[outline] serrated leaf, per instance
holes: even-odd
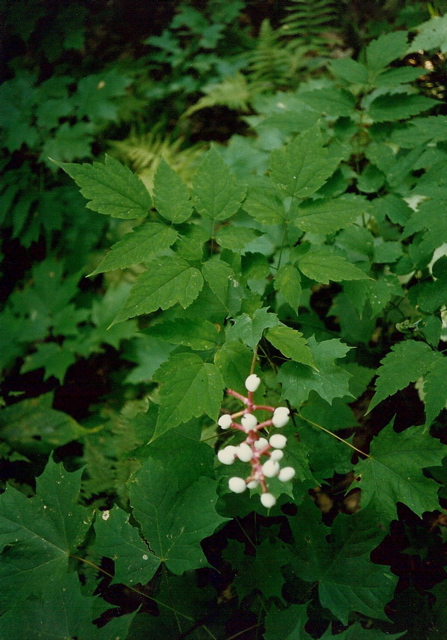
[[[307,252],[299,256],[295,263],[301,272],[309,278],[323,284],[327,284],[331,281],[338,282],[345,280],[361,280],[370,278],[362,270],[356,267],[343,257],[333,253],[326,247],[320,248],[312,248]]]
[[[279,325],[268,329],[266,335],[266,339],[284,355],[294,361],[311,367],[317,371],[311,350],[307,344],[307,340],[304,338],[302,333],[284,325]]]
[[[235,342],[231,342],[227,340],[222,347],[216,352],[215,359],[215,363],[220,371],[226,386],[230,388],[245,392],[245,380],[247,377],[247,373],[250,369],[253,357],[253,351],[239,341]]]
[[[80,188],[81,194],[89,201],[86,207],[103,214],[109,215],[115,218],[130,219],[146,216],[152,204],[150,195],[143,183],[130,169],[106,154],[104,164],[98,162],[79,164],[68,163],[59,165],[76,183]]]
[[[265,329],[277,326],[280,322],[276,314],[269,312],[267,308],[256,309],[251,319],[248,314],[244,313],[235,320],[234,324],[227,329],[227,339],[231,342],[239,339],[252,349],[254,349],[260,340]]]
[[[198,351],[202,351],[215,348],[218,340],[218,331],[216,327],[213,323],[206,320],[192,320],[180,318],[172,321],[167,321],[153,326],[146,332],[150,335],[172,344],[179,344],[187,346]]]
[[[408,340],[394,345],[382,361],[378,371],[378,378],[376,382],[376,391],[369,406],[368,411],[369,412],[386,398],[403,389],[426,373],[440,358],[440,354],[436,353],[425,343],[412,340]]]
[[[204,412],[213,420],[217,419],[223,395],[224,382],[216,365],[204,362],[199,355],[190,353],[173,354],[169,360],[160,367],[154,376],[155,380],[161,383],[160,392],[160,406],[154,439],[180,424],[188,421],[194,417],[200,417]]]
[[[156,254],[169,248],[177,240],[178,236],[177,232],[171,227],[157,223],[146,223],[131,232],[113,246],[90,276],[116,269],[123,269],[128,267],[146,262]]]
[[[426,375],[423,390],[425,395],[424,400],[426,415],[426,424],[430,425],[447,403],[447,357],[443,358],[434,363]]]
[[[249,189],[247,197],[243,204],[244,211],[246,211],[261,224],[274,225],[282,223],[287,217],[282,200],[276,187],[269,181],[267,181],[262,184],[254,186]]]
[[[331,61],[331,68],[335,74],[351,83],[360,84],[368,84],[368,70],[364,65],[350,58],[341,58]]]
[[[181,258],[175,257],[165,257],[153,261],[147,265],[149,270],[138,277],[125,303],[112,324],[117,323],[132,317],[150,313],[160,308],[164,310],[169,308],[178,303],[184,308],[188,307],[197,297],[203,286],[203,279],[200,271]]]
[[[435,106],[440,104],[439,101],[422,95],[410,95],[402,93],[396,94],[384,94],[379,96],[372,101],[368,109],[369,116],[376,122],[381,122],[403,120],[428,110]]]
[[[366,59],[368,69],[376,73],[381,70],[394,60],[402,56],[406,53],[407,45],[407,32],[403,31],[396,31],[396,32],[384,34],[370,43],[366,50]]]
[[[352,116],[355,111],[355,98],[353,94],[343,89],[338,89],[332,86],[330,89],[324,88],[299,93],[299,98],[312,109],[320,114],[333,117],[344,116]]]
[[[439,49],[443,54],[447,52],[447,14],[440,16],[433,16],[430,20],[418,25],[417,30],[419,33],[413,40],[407,51],[409,53],[422,50],[425,51],[431,51],[434,49]]]
[[[129,493],[134,516],[139,523],[143,534],[159,563],[163,562],[169,570],[176,574],[206,566],[207,562],[200,544],[203,538],[212,534],[217,526],[227,520],[216,513],[215,505],[217,501],[215,481],[205,477],[200,478],[184,490],[179,491],[176,476],[176,469],[170,466],[168,462],[149,459],[134,475],[129,483]]]
[[[193,202],[196,209],[202,216],[216,220],[225,220],[236,213],[245,197],[246,187],[239,182],[213,146],[203,157],[193,181],[193,189],[194,193]]]
[[[272,180],[282,192],[289,196],[299,198],[307,198],[320,188],[334,172],[343,156],[329,155],[328,150],[323,146],[321,133],[319,127],[313,127],[291,142],[284,148],[272,151],[270,162],[270,175]]]
[[[76,357],[66,348],[54,342],[37,344],[35,353],[27,355],[21,368],[19,373],[26,373],[41,368],[45,369],[44,381],[53,375],[61,385],[68,368],[76,361]]]
[[[308,620],[307,610],[308,604],[292,604],[285,610],[279,610],[273,603],[265,619],[265,640],[278,640],[279,637],[282,640],[310,640],[311,636],[308,635],[304,628]]]
[[[278,374],[278,379],[282,383],[284,395],[294,406],[299,407],[308,397],[311,391],[315,391],[330,404],[334,398],[339,397],[352,396],[349,390],[349,381],[351,374],[335,364],[335,360],[344,357],[351,348],[345,345],[338,339],[329,340],[317,343],[312,336],[308,341],[308,345],[312,353],[316,369],[294,362],[285,363],[281,368]]]
[[[131,585],[139,583],[146,584],[152,579],[160,563],[148,546],[142,539],[137,529],[129,523],[129,515],[117,506],[109,511],[98,511],[94,526],[96,535],[95,542],[95,550],[103,556],[110,558],[114,561],[115,570],[112,583],[121,583]]]
[[[92,516],[91,511],[77,504],[82,469],[74,473],[67,473],[61,464],[56,464],[50,459],[43,473],[37,480],[37,495],[29,499],[22,493],[8,485],[5,492],[0,496],[0,546],[3,550],[0,565],[0,601],[3,607],[8,608],[31,594],[40,595],[44,593],[48,583],[57,577],[61,578],[67,574],[70,554],[75,554],[77,548],[82,542],[91,522]]]
[[[354,222],[358,217],[367,212],[368,204],[362,197],[356,196],[343,198],[318,200],[301,205],[296,209],[296,216],[293,220],[294,224],[300,229],[306,232],[322,234],[326,235],[332,233],[348,226]]]
[[[181,179],[162,157],[157,168],[154,178],[154,187],[153,194],[155,207],[163,218],[177,224],[184,222],[189,219],[192,213],[192,205],[187,188],[183,183]]]
[[[230,225],[232,226],[225,226],[219,229],[216,235],[216,241],[221,247],[229,249],[233,251],[238,251],[243,250],[245,246],[260,236],[261,232],[255,229],[252,229],[240,226]]]
[[[203,264],[202,269],[203,276],[213,292],[222,304],[227,308],[227,294],[233,280],[233,271],[227,263],[217,258],[212,258]]]
[[[297,575],[307,582],[318,582],[318,594],[322,606],[327,608],[346,626],[351,613],[358,612],[374,618],[387,619],[383,608],[392,597],[397,579],[386,566],[373,564],[370,558],[371,552],[383,538],[385,533],[381,525],[378,513],[372,507],[364,509],[354,515],[350,516],[339,514],[330,530],[321,523],[321,515],[315,506],[306,501],[299,509],[297,516],[289,519],[294,537],[294,548],[298,559],[293,565]]]
[[[274,288],[281,293],[284,298],[294,311],[297,311],[301,296],[301,277],[299,272],[293,265],[283,265],[277,272],[274,279]]]
[[[362,506],[373,502],[377,511],[381,514],[382,524],[387,526],[390,521],[397,518],[397,503],[402,502],[420,517],[426,511],[432,511],[439,508],[438,493],[439,485],[433,480],[424,476],[423,467],[438,466],[447,452],[447,448],[427,433],[423,425],[409,428],[398,434],[393,429],[392,424],[388,424],[373,440],[370,449],[369,457],[359,462],[355,468],[355,474],[361,478],[359,485],[362,491]]]

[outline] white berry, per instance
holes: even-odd
[[[274,460],[269,459],[262,465],[262,469],[264,476],[270,478],[274,477],[279,474],[280,468],[279,463]]]
[[[252,459],[253,453],[251,447],[246,443],[242,443],[237,447],[236,454],[239,460],[243,462],[248,462]]]
[[[223,429],[227,429],[231,426],[232,422],[232,418],[229,414],[225,414],[220,417],[218,421],[218,425]]]
[[[254,447],[259,450],[263,449],[269,444],[266,438],[262,438],[262,437],[258,440],[254,442]]]
[[[287,442],[287,438],[281,434],[275,434],[270,437],[269,442],[271,446],[277,449],[282,449],[286,446]]]
[[[270,459],[278,462],[283,458],[284,454],[282,450],[278,449],[274,449],[271,453],[270,455]]]
[[[257,425],[257,421],[256,417],[252,414],[244,414],[241,419],[241,423],[245,430],[247,432],[254,429]]]
[[[289,481],[290,480],[295,476],[295,469],[292,467],[285,467],[280,470],[278,477],[280,481],[285,482]]]
[[[231,445],[230,445],[218,451],[217,456],[219,461],[223,464],[229,465],[233,463],[235,459],[237,448]]]
[[[289,419],[290,410],[286,407],[277,407],[274,412],[272,419],[272,423],[275,427],[280,428],[286,425]]]
[[[228,485],[230,490],[235,493],[242,493],[246,490],[246,486],[247,486],[244,479],[237,477],[231,477],[229,480]]]
[[[276,503],[276,499],[275,498],[272,494],[267,492],[268,493],[263,493],[261,496],[261,502],[264,507],[269,508],[273,507]]]
[[[252,489],[256,489],[259,484],[260,483],[256,480],[253,480],[247,483],[247,488]]]
[[[251,392],[255,392],[258,388],[260,384],[261,381],[259,377],[255,374],[251,374],[246,378],[245,382],[245,386],[247,390]]]

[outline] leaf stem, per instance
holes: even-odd
[[[297,416],[301,419],[315,427],[323,431],[332,436],[338,440],[367,458],[371,458],[371,456],[359,449],[342,438],[334,433],[330,431],[321,425],[312,421],[304,416],[299,412],[297,412]]]

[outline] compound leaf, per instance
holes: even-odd
[[[298,257],[296,264],[300,271],[309,278],[323,284],[327,284],[331,281],[338,282],[345,280],[357,280],[368,279],[368,276],[360,269],[352,264],[342,256],[334,254],[327,248],[313,248]]]
[[[267,340],[287,357],[295,361],[316,369],[312,352],[308,346],[307,342],[302,333],[284,325],[279,325],[268,329],[266,336]]]
[[[104,164],[98,162],[78,164],[74,163],[58,164],[62,169],[73,179],[80,188],[81,194],[89,201],[86,206],[91,209],[100,213],[109,215],[115,218],[130,219],[146,216],[152,204],[150,195],[143,183],[130,169],[106,154]]]
[[[181,179],[162,157],[157,168],[154,179],[154,204],[161,216],[166,219],[174,223],[181,223],[189,219],[192,213],[192,204],[190,200],[188,191]]]
[[[296,209],[297,216],[294,220],[294,224],[300,229],[306,232],[322,234],[326,235],[348,226],[358,218],[363,213],[367,211],[368,205],[362,197],[353,197],[349,198],[327,199],[307,203],[302,205]]]
[[[439,413],[445,406],[447,402],[447,358],[443,357],[435,362],[425,377],[425,381],[423,389],[424,393],[424,401],[426,413],[426,424],[429,425],[436,418]]]
[[[284,298],[295,312],[298,308],[302,292],[301,285],[301,277],[299,271],[293,266],[289,264],[281,267],[277,272],[274,279],[274,288],[281,293]]]

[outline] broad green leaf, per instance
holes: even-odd
[[[74,572],[63,576],[56,575],[49,578],[43,586],[43,593],[38,598],[34,595],[25,601],[19,601],[16,606],[5,613],[0,618],[0,637],[11,640],[27,640],[34,638],[53,640],[65,640],[73,638],[82,638],[82,640],[109,640],[113,638],[125,638],[135,614],[126,615],[113,618],[104,626],[99,628],[93,623],[103,611],[113,610],[108,603],[96,597],[82,596],[80,580]]]
[[[206,320],[201,321],[197,320],[191,320],[184,318],[179,318],[172,321],[167,321],[151,326],[147,331],[148,334],[172,344],[179,344],[187,346],[198,351],[202,351],[215,348],[218,340],[218,331],[216,327],[213,323]]]
[[[402,93],[394,94],[390,94],[381,95],[372,101],[368,109],[369,116],[376,122],[395,121],[405,119],[418,114],[440,104],[440,101],[421,95],[410,95]]]
[[[217,258],[212,258],[204,263],[202,267],[203,276],[213,292],[224,306],[227,307],[227,297],[229,287],[235,282],[233,279],[233,271],[227,263]]]
[[[398,579],[386,566],[373,564],[370,559],[371,551],[381,542],[385,533],[378,513],[371,507],[362,510],[354,515],[338,514],[331,531],[321,523],[321,515],[318,509],[308,501],[298,508],[298,515],[289,519],[294,537],[294,548],[297,558],[293,566],[298,576],[309,583],[318,582],[318,592],[321,605],[329,609],[343,624],[347,626],[349,617],[354,611],[373,618],[387,619],[383,608],[391,600]]]
[[[418,34],[412,41],[407,53],[423,50],[424,51],[431,51],[435,49],[440,50],[442,54],[447,53],[447,14],[440,16],[434,16],[429,20],[421,24],[417,28]]]
[[[181,574],[185,571],[207,566],[207,562],[200,544],[203,538],[211,535],[216,527],[227,520],[216,513],[215,505],[217,501],[215,481],[205,477],[200,478],[184,490],[179,491],[176,475],[176,469],[167,462],[149,459],[133,476],[129,483],[130,500],[134,516],[141,526],[142,533],[159,564],[163,562],[169,570],[176,574]]]
[[[112,324],[117,323],[132,317],[153,312],[160,308],[164,310],[169,308],[178,303],[184,308],[188,307],[196,298],[203,286],[203,279],[200,271],[181,258],[175,257],[163,257],[148,263],[148,270],[138,277],[125,303]]]
[[[204,362],[199,355],[190,353],[173,354],[169,360],[160,367],[154,376],[155,380],[161,383],[160,392],[160,407],[154,439],[180,424],[188,421],[194,417],[200,417],[205,412],[212,420],[216,420],[220,409],[223,394],[224,382],[218,368],[214,364]]]
[[[426,424],[430,425],[447,403],[447,358],[443,357],[434,363],[426,375],[423,388],[425,409],[426,413]]]
[[[57,465],[50,459],[42,475],[37,478],[37,496],[28,499],[24,494],[8,485],[5,491],[0,497],[0,546],[3,550],[0,563],[0,603],[7,609],[31,594],[38,596],[45,594],[47,586],[52,580],[61,578],[68,573],[70,554],[76,554],[77,548],[83,541],[92,519],[91,511],[77,504],[82,469],[74,473],[67,473],[61,464]]]
[[[294,406],[299,407],[308,397],[311,391],[315,391],[325,400],[331,404],[334,398],[339,397],[351,396],[349,389],[349,381],[351,374],[334,363],[336,359],[345,357],[350,348],[337,339],[329,340],[317,343],[312,336],[308,341],[308,346],[312,353],[316,369],[294,362],[288,362],[281,366],[278,377],[283,386],[283,394]]]
[[[308,604],[291,604],[286,610],[279,610],[273,602],[272,605],[265,619],[265,625],[266,631],[264,635],[266,640],[278,640],[279,637],[282,640],[310,640],[311,638],[304,628],[308,620],[307,610]]]
[[[150,195],[143,183],[130,169],[111,157],[106,155],[104,164],[98,162],[79,164],[63,164],[59,165],[76,183],[80,188],[81,194],[89,201],[86,206],[94,211],[111,216],[115,218],[132,219],[146,216],[152,204]]]
[[[440,465],[447,452],[447,448],[427,433],[423,425],[408,428],[399,434],[395,432],[390,423],[372,441],[368,457],[357,464],[355,468],[355,475],[360,477],[359,485],[362,491],[362,507],[372,502],[381,516],[382,525],[386,526],[397,517],[397,503],[402,502],[420,517],[426,511],[432,511],[439,508],[438,493],[439,485],[433,480],[424,476],[423,467]]]
[[[339,634],[337,633],[333,635],[329,630],[319,639],[322,640],[397,640],[408,633],[405,631],[395,634],[389,634],[388,631],[383,631],[377,628],[365,628],[360,623],[356,622],[347,629]]]
[[[447,242],[447,219],[445,212],[447,205],[447,199],[433,198],[421,202],[416,212],[414,212],[403,232],[403,239],[420,230],[426,229],[420,247],[423,252],[435,251],[443,242]]]
[[[88,434],[89,430],[84,428],[67,414],[52,408],[52,394],[47,394],[32,398],[26,399],[0,410],[0,427],[2,435],[2,439],[6,441],[19,451],[28,452],[48,453],[55,448],[79,439]]]
[[[364,65],[350,58],[341,58],[331,61],[331,68],[335,75],[340,77],[354,84],[368,84],[368,70]]]
[[[129,514],[117,507],[110,510],[98,512],[94,526],[96,535],[94,548],[100,555],[113,559],[115,571],[112,582],[133,585],[138,583],[147,584],[153,577],[160,563],[151,550],[147,543],[141,537],[137,529],[129,521]]]
[[[427,70],[422,67],[400,67],[387,69],[379,73],[375,80],[375,84],[379,87],[384,86],[392,86],[394,87],[405,83],[412,82],[419,77],[427,74]]]
[[[193,189],[194,193],[193,202],[196,209],[202,216],[216,220],[224,220],[235,214],[241,205],[246,193],[246,187],[238,182],[236,177],[222,159],[216,149],[212,147],[203,157],[193,181]]]
[[[274,279],[274,288],[281,293],[284,298],[294,311],[297,311],[300,302],[301,294],[301,277],[299,271],[293,266],[289,264],[281,267],[277,272]]]
[[[381,362],[381,366],[378,369],[378,378],[376,382],[376,391],[369,406],[368,411],[369,412],[386,398],[403,389],[426,373],[440,358],[440,354],[436,353],[425,343],[412,340],[407,340],[393,346],[390,351]]]
[[[62,384],[67,370],[76,360],[75,355],[68,350],[66,346],[58,344],[54,342],[47,342],[49,343],[37,344],[35,352],[26,356],[23,364],[20,370],[22,374],[42,368],[45,370],[44,381],[53,376]]]
[[[271,182],[266,182],[261,185],[257,185],[250,188],[246,199],[243,205],[244,210],[246,211],[261,224],[274,225],[282,223],[287,218],[284,205],[276,188]]]
[[[229,249],[233,251],[238,251],[243,250],[246,245],[250,243],[261,235],[261,231],[240,226],[231,225],[222,227],[219,229],[216,235],[216,241],[221,247]]]
[[[149,382],[157,369],[168,359],[171,352],[175,347],[145,334],[141,335],[133,339],[126,347],[124,354],[125,359],[138,364],[135,368],[131,369],[125,380],[126,383],[134,384],[138,384],[142,382]]]
[[[162,157],[157,168],[154,178],[154,186],[153,195],[155,207],[163,218],[177,224],[184,222],[189,219],[192,213],[192,204],[190,200],[188,190],[178,175]]]
[[[331,281],[338,282],[345,280],[361,280],[370,278],[362,270],[352,264],[342,256],[332,253],[328,247],[323,247],[319,248],[312,248],[298,257],[295,263],[301,272],[309,278],[323,284],[327,284]]]
[[[255,311],[252,319],[248,314],[244,313],[235,320],[234,324],[227,329],[227,340],[231,342],[239,339],[252,349],[254,349],[260,340],[265,329],[271,327],[275,327],[279,324],[279,320],[276,314],[268,312],[267,308],[262,308]]]
[[[326,235],[332,233],[348,226],[354,222],[358,217],[367,212],[368,208],[368,203],[364,198],[357,196],[343,198],[318,200],[301,205],[296,210],[296,216],[293,221],[298,228],[306,232],[322,234]]]
[[[253,351],[239,341],[231,343],[228,339],[216,353],[215,358],[215,362],[224,380],[226,387],[234,389],[245,393],[245,380],[247,377],[247,373],[250,369],[253,357]]]
[[[407,49],[407,32],[403,31],[397,31],[393,33],[384,34],[370,43],[366,50],[366,58],[368,70],[376,73],[381,70],[394,60],[404,55]]]
[[[176,231],[171,227],[157,223],[146,223],[128,234],[121,240],[114,245],[98,266],[90,275],[92,276],[104,272],[117,269],[123,269],[128,267],[146,262],[156,254],[169,248],[177,239],[178,235]]]
[[[268,329],[266,336],[267,340],[287,357],[297,362],[311,367],[317,371],[312,353],[302,333],[284,325],[279,325]]]
[[[353,94],[343,89],[338,89],[332,86],[330,89],[324,88],[299,93],[299,98],[312,109],[320,114],[333,117],[344,116],[352,116],[355,112],[355,98]]]
[[[320,188],[334,172],[343,156],[329,155],[328,149],[324,148],[321,133],[318,127],[313,127],[291,142],[285,147],[272,152],[270,162],[270,175],[272,180],[282,192],[289,196],[299,198],[307,198]]]

